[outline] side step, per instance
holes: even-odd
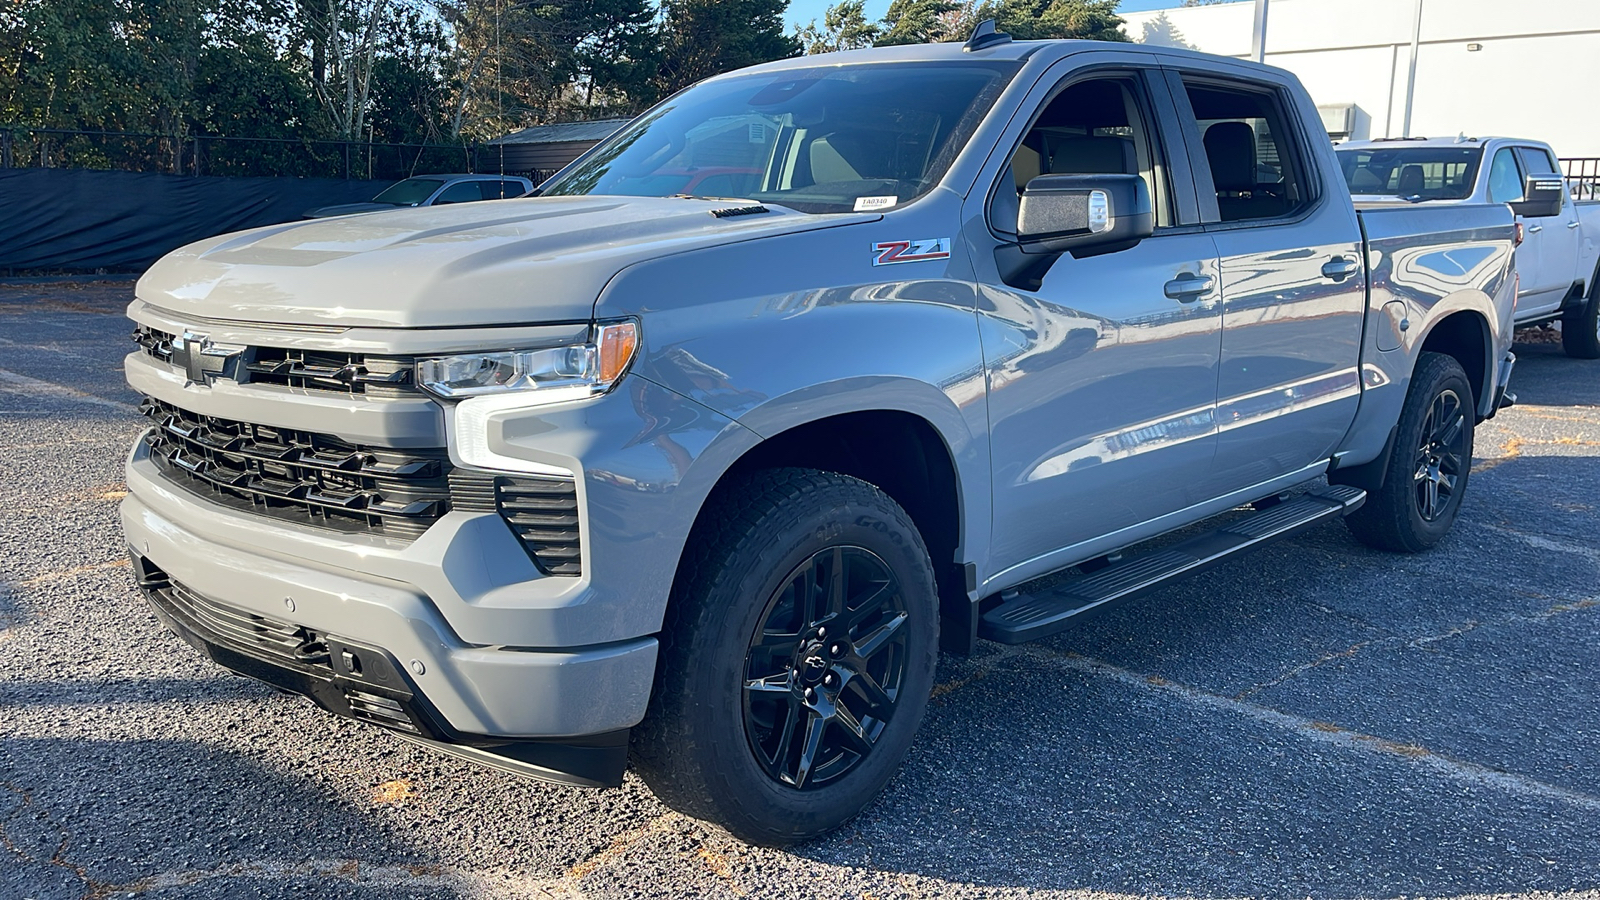
[[[1132,597],[1179,578],[1202,571],[1234,555],[1355,511],[1366,500],[1366,491],[1348,486],[1331,484],[1239,519],[1220,529],[1150,553],[1121,561],[1087,575],[1074,576],[1039,592],[1010,598],[982,614],[978,629],[979,637],[1005,644],[1017,644],[1050,636],[1069,628],[1074,618],[1116,601]]]

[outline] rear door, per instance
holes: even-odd
[[[1219,77],[1212,68],[1204,72],[1174,71],[1168,75],[1191,149],[1202,217],[1220,253],[1222,338],[1217,404],[1218,444],[1205,491],[1218,495],[1246,490],[1310,467],[1329,457],[1353,419],[1359,396],[1359,351],[1366,297],[1360,229],[1325,136],[1311,133],[1297,106],[1298,89],[1254,73]]]
[[[1010,581],[1057,567],[1075,546],[1150,521],[1205,499],[1196,493],[1214,453],[1214,409],[1221,324],[1214,243],[1199,223],[1189,166],[1160,70],[1148,55],[1124,52],[1077,54],[1038,84],[1005,134],[969,202],[966,236],[973,245],[988,390],[994,518],[989,571]],[[1019,192],[1038,174],[1138,174],[1145,178],[1158,212],[1155,233],[1134,247],[1080,258],[1063,253],[1042,273],[1013,270],[1010,263],[1027,261],[1014,252]]]

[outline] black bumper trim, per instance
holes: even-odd
[[[620,787],[628,753],[629,729],[570,738],[512,739],[459,732],[449,726],[392,655],[380,648],[301,628],[300,645],[292,651],[283,648],[282,630],[293,625],[264,618],[202,596],[176,582],[136,552],[131,556],[138,585],[160,623],[222,668],[306,698],[327,712],[378,726],[414,742],[511,773],[562,784],[589,787]],[[251,646],[247,620],[256,620],[275,640]]]

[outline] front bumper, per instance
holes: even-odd
[[[439,737],[464,736],[493,740],[583,737],[623,730],[642,720],[654,676],[657,642],[652,636],[601,645],[546,649],[475,645],[462,641],[426,594],[411,582],[318,564],[306,556],[288,557],[274,553],[276,527],[260,522],[240,522],[237,514],[193,498],[152,476],[140,445],[129,465],[130,493],[121,506],[122,525],[131,551],[150,569],[194,595],[238,615],[253,616],[381,652],[402,684],[426,707]],[[272,683],[303,693],[336,712],[344,712],[302,679],[291,685]],[[273,663],[259,652],[210,639],[200,632],[203,641],[262,662]],[[255,542],[235,540],[237,528],[254,525]],[[244,672],[230,656],[223,664],[260,679],[259,666]]]
[[[618,787],[627,763],[628,729],[581,737],[518,740],[464,733],[451,726],[417,686],[411,675],[427,672],[413,660],[411,673],[386,650],[227,606],[196,593],[135,553],[132,557],[138,585],[163,625],[222,667],[291,693],[301,694],[326,711],[390,729],[402,737],[451,754],[538,779],[588,787]]]

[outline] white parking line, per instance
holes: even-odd
[[[1055,653],[1039,648],[1026,648],[1019,656],[1084,674],[1107,678],[1134,687],[1159,693],[1192,705],[1227,712],[1291,733],[1311,741],[1369,755],[1380,755],[1388,759],[1402,759],[1456,781],[1491,787],[1524,798],[1561,802],[1600,814],[1600,797],[1551,785],[1526,776],[1444,757],[1426,748],[1367,735],[1265,707],[1208,692],[1085,657]]]
[[[67,401],[94,405],[114,409],[121,412],[131,412],[133,408],[130,404],[104,399],[70,387],[0,369],[0,386],[6,386],[17,389],[17,392]]]

